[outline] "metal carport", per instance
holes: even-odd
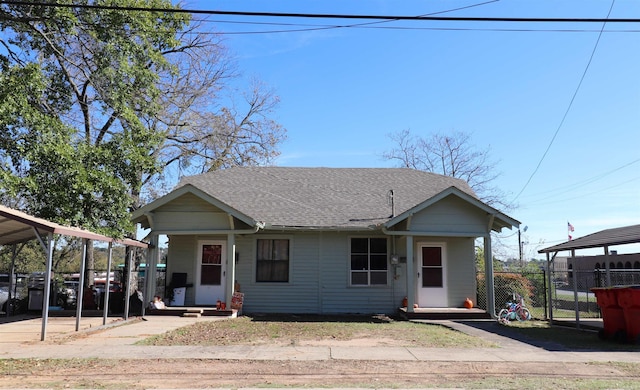
[[[543,249],[539,250],[538,253],[545,253],[547,261],[547,269],[551,271],[551,264],[559,252],[566,251],[571,251],[571,257],[575,258],[575,251],[582,249],[604,248],[604,257],[608,260],[605,261],[607,282],[610,286],[610,270],[608,258],[609,256],[609,247],[619,245],[633,244],[640,243],[640,224],[623,227],[608,229],[594,233]],[[578,307],[578,300],[576,283],[574,283],[574,295],[576,310],[576,318],[577,326],[580,327],[580,321]],[[549,289],[548,294],[548,301],[552,303],[552,291],[551,287],[552,277],[550,272],[547,272]],[[553,305],[549,306],[550,321],[553,321]]]
[[[88,240],[94,240],[108,243],[108,268],[110,272],[111,266],[112,243],[116,243],[128,246],[147,248],[148,244],[139,241],[128,239],[115,239],[80,228],[65,226],[43,219],[32,216],[23,212],[0,205],[0,245],[14,245],[12,264],[15,260],[16,250],[16,245],[35,239],[39,241],[46,255],[46,273],[48,280],[44,285],[45,289],[43,300],[41,341],[45,341],[48,320],[53,250],[53,235],[57,234],[65,236],[71,236],[83,239],[83,252],[81,264],[81,279],[85,274],[84,266]],[[79,323],[81,316],[83,292],[80,287],[78,299],[76,322],[76,332],[79,328]],[[108,311],[109,278],[107,278],[104,313],[103,317],[105,324]],[[126,295],[130,294],[128,285]],[[125,314],[129,311],[126,307]]]

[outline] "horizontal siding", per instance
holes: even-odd
[[[468,297],[476,302],[476,281],[474,240],[469,238],[463,239],[451,239],[447,240],[447,262],[448,301],[449,307],[463,307],[464,300]]]
[[[241,290],[245,293],[244,308],[245,312],[276,312],[299,313],[318,313],[318,281],[317,274],[319,259],[318,235],[314,233],[301,233],[297,234],[267,235],[251,235],[237,241],[238,248],[249,256],[241,255],[242,259],[238,264],[236,275],[238,281],[241,285]],[[255,283],[256,261],[256,242],[257,238],[283,238],[290,239],[290,267],[288,283]]]
[[[451,195],[413,215],[410,230],[417,231],[451,233],[471,233],[481,235],[486,233],[488,222],[486,213],[455,196]]]
[[[406,295],[407,273],[406,263],[402,263],[396,268],[389,263],[388,271],[388,285],[371,287],[350,287],[349,282],[350,272],[349,239],[354,234],[337,232],[310,232],[308,233],[253,234],[236,236],[237,263],[235,276],[245,297],[243,310],[247,313],[315,313],[322,314],[345,313],[395,313]],[[451,306],[460,306],[466,297],[475,297],[474,240],[469,238],[423,238],[415,237],[415,245],[422,241],[447,243],[449,302]],[[256,261],[256,242],[257,238],[290,238],[290,277],[288,283],[255,283]],[[171,236],[169,245],[168,282],[172,272],[186,272],[188,283],[195,283],[197,240],[220,239],[226,240],[226,236]],[[399,256],[406,256],[406,239],[396,236],[394,246],[393,239],[389,237],[389,254],[395,250]],[[185,305],[194,305],[194,288],[188,288]],[[415,269],[410,272],[410,277],[416,277]]]
[[[323,261],[321,270],[322,282],[322,313],[394,313],[401,301],[398,292],[402,293],[399,286],[404,284],[402,279],[394,280],[392,273],[394,269],[389,266],[388,286],[362,287],[350,287],[350,269],[349,240],[353,235],[345,233],[324,233],[323,238]],[[391,241],[389,241],[389,249],[391,249]]]
[[[275,235],[252,235],[237,239],[237,248],[241,253],[236,272],[236,277],[245,295],[244,308],[245,312],[331,313],[391,313],[396,310],[405,294],[406,276],[401,266],[400,277],[397,281],[393,276],[393,267],[389,269],[389,285],[372,287],[349,287],[349,262],[348,245],[349,235],[345,233],[323,233],[315,232]],[[289,283],[255,283],[255,242],[259,237],[270,238],[291,238],[291,263]],[[247,257],[244,253],[252,254]]]
[[[226,230],[230,229],[229,220],[227,214],[215,212],[207,212],[203,211],[197,212],[186,213],[168,212],[156,212],[153,217],[155,230],[167,230],[171,231],[188,230]]]
[[[225,230],[230,228],[230,224],[228,215],[220,209],[192,194],[186,194],[154,210],[152,217],[154,226],[154,230],[209,230],[220,229]]]
[[[171,282],[173,273],[187,273],[187,284],[195,284],[195,272],[196,244],[193,236],[170,236],[167,259],[167,270],[166,281],[168,286]],[[194,288],[186,288],[185,305],[193,305],[195,301]]]

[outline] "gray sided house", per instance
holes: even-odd
[[[519,222],[480,201],[465,181],[449,177],[405,168],[328,168],[238,167],[184,178],[172,192],[134,211],[133,221],[150,230],[151,244],[157,244],[159,235],[168,235],[167,280],[177,273],[186,276],[185,306],[212,306],[219,300],[229,302],[237,285],[245,295],[243,310],[247,312],[316,313],[394,313],[406,295],[410,312],[416,303],[420,307],[461,307],[465,299],[476,295],[475,240],[483,237],[486,258],[491,259],[491,233],[518,226]],[[488,311],[494,313],[491,261],[486,261],[488,278]],[[151,249],[148,264],[157,264],[159,254]]]

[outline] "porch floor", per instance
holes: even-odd
[[[407,320],[417,319],[436,320],[458,320],[481,319],[491,319],[490,314],[484,310],[476,308],[469,309],[465,308],[414,308],[414,312],[408,312],[406,307],[400,307],[398,310],[398,314],[403,318]]]
[[[207,316],[237,317],[237,310],[233,309],[219,310],[214,307],[196,307],[188,306],[181,307],[174,306],[163,309],[147,309],[146,313],[147,315],[170,316],[196,317]]]

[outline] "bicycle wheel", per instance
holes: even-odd
[[[501,309],[498,315],[498,320],[507,321],[508,321],[509,313],[510,312],[506,309]]]
[[[518,321],[525,321],[531,319],[531,315],[528,309],[527,308],[523,308],[515,313]]]

